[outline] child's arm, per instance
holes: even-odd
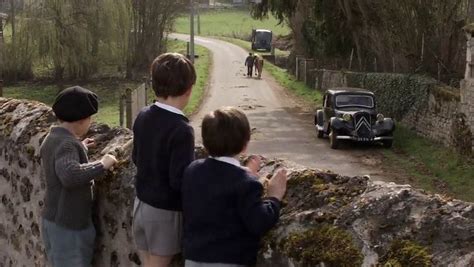
[[[169,171],[170,179],[170,186],[176,191],[181,192],[182,183],[184,170],[194,159],[194,134],[193,130],[190,125],[189,127],[184,129],[180,129],[173,137],[171,143],[171,150]]]
[[[248,230],[255,235],[262,236],[276,224],[279,218],[281,203],[277,198],[273,197],[262,199],[263,191],[263,185],[256,180],[248,181],[242,186],[238,201],[238,210],[241,217]]]
[[[88,184],[91,180],[98,177],[103,174],[105,170],[104,165],[101,161],[96,161],[91,163],[79,164],[79,156],[77,150],[78,148],[71,142],[66,142],[56,151],[55,160],[55,170],[57,175],[64,187],[69,188]]]

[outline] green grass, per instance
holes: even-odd
[[[278,25],[278,20],[274,17],[270,15],[268,19],[260,20],[256,20],[251,17],[249,11],[238,9],[233,9],[229,10],[204,11],[200,15],[201,27],[201,31],[200,35],[205,36],[224,36],[243,39],[247,39],[251,34],[252,29],[256,28],[260,28],[272,30],[275,36],[278,35],[286,35],[290,33],[290,29],[283,22],[282,25]],[[189,15],[184,14],[178,18],[174,26],[175,31],[179,33],[190,33],[190,26]],[[197,33],[197,25],[196,27],[196,35]]]
[[[418,136],[412,131],[402,126],[398,126],[394,134],[394,146],[392,150],[387,150],[383,153],[387,160],[384,164],[389,164],[396,168],[400,168],[406,171],[415,178],[415,185],[432,192],[439,193],[444,193],[466,201],[474,201],[474,163],[472,159],[461,158],[458,153],[440,145]]]
[[[113,79],[109,79],[80,85],[95,92],[99,97],[99,112],[94,116],[94,120],[101,123],[105,123],[111,126],[119,126],[119,99],[123,92],[128,88],[135,89],[142,83],[124,80],[120,81]],[[4,87],[4,97],[22,99],[35,100],[50,105],[54,102],[55,96],[59,90],[76,84],[65,84],[60,86],[56,85],[45,85],[25,83]],[[200,104],[208,81],[210,65],[210,51],[200,46],[196,46],[197,52],[200,57],[196,60],[195,65],[198,77],[189,103],[185,110],[185,114],[191,114],[196,111]],[[173,41],[169,41],[168,51],[179,52],[185,54],[186,46],[185,42]],[[152,90],[149,90],[150,103],[154,98]]]
[[[99,96],[99,112],[94,117],[94,121],[107,124],[110,126],[119,126],[119,100],[121,95],[126,88],[136,88],[141,83],[129,81],[107,81],[101,80],[99,81],[80,85],[91,90]],[[34,100],[50,105],[54,102],[55,96],[60,89],[75,85],[77,84],[66,84],[61,86],[55,85],[42,85],[25,83],[4,87],[4,97]]]
[[[274,78],[280,85],[296,95],[301,98],[310,105],[316,107],[321,105],[322,101],[322,95],[319,91],[309,87],[303,82],[297,80],[295,76],[287,72],[287,70],[278,67],[268,61],[265,61],[264,70],[271,74]],[[229,42],[241,47],[247,51],[251,51],[249,42],[237,39],[224,37],[219,39]]]

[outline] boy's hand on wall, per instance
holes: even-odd
[[[109,154],[107,154],[103,156],[101,160],[100,160],[102,164],[106,170],[110,169],[113,165],[117,163],[117,159],[113,155]]]
[[[259,156],[253,155],[251,156],[250,156],[245,166],[246,167],[247,167],[249,171],[253,174],[258,177],[258,172],[260,169],[261,161],[261,157]]]
[[[85,138],[82,142],[82,143],[87,149],[92,148],[96,146],[95,140],[91,138]]]
[[[285,195],[287,182],[287,173],[286,169],[282,168],[278,169],[271,179],[269,180],[267,192],[269,197],[274,197],[280,200],[282,200],[284,195]]]

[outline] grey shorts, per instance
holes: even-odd
[[[197,262],[189,260],[185,260],[185,267],[247,267],[244,265],[233,264],[219,263],[209,263]]]
[[[138,249],[158,256],[172,256],[181,252],[182,242],[182,213],[180,212],[155,208],[135,198],[133,214],[133,224],[132,229],[135,242]]]

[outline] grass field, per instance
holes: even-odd
[[[385,164],[390,164],[392,167],[404,169],[410,175],[414,177],[414,185],[425,189],[432,192],[443,193],[468,201],[474,202],[474,159],[461,158],[457,153],[441,145],[436,144],[424,138],[418,136],[412,131],[400,125],[394,133],[394,145],[393,149],[384,151],[385,160]]]
[[[394,145],[393,149],[387,150],[383,150],[383,164],[394,171],[401,170],[405,171],[408,175],[414,178],[412,184],[417,187],[432,192],[446,194],[464,200],[474,202],[474,160],[470,159],[460,158],[457,153],[443,146],[436,144],[425,138],[417,136],[416,133],[404,127],[399,125],[394,134]],[[266,61],[264,69],[270,73],[280,85],[301,98],[310,105],[315,107],[321,105],[322,96],[320,92],[306,86],[303,82],[297,81],[295,77],[284,70]],[[247,50],[250,50],[249,42],[231,38],[220,38],[235,44]]]
[[[201,31],[200,35],[205,36],[224,36],[243,39],[248,38],[251,34],[251,30],[255,28],[260,28],[272,30],[275,35],[286,35],[290,33],[290,29],[283,23],[282,25],[278,25],[278,20],[270,15],[268,19],[261,20],[256,20],[251,17],[249,11],[237,9],[231,9],[229,10],[208,11],[200,13]],[[184,14],[179,17],[175,23],[175,32],[182,33],[190,33],[190,23],[188,14]],[[196,35],[197,31],[197,25],[196,28]]]
[[[107,80],[103,79],[98,81],[80,85],[95,92],[99,97],[99,112],[94,118],[95,121],[108,124],[110,126],[119,126],[119,99],[125,89],[129,88],[134,89],[142,83],[132,81],[111,79]],[[61,86],[55,85],[43,85],[39,84],[23,83],[4,88],[4,97],[35,100],[50,105],[54,102],[55,96],[60,89],[75,85],[77,84],[65,84]],[[198,108],[208,81],[210,65],[210,52],[202,46],[196,46],[197,52],[200,56],[195,63],[198,79],[194,88],[190,102],[185,110],[185,114],[192,114]],[[185,53],[186,46],[185,42],[169,41],[168,51]],[[149,90],[150,94],[150,101],[153,99],[152,90]]]

